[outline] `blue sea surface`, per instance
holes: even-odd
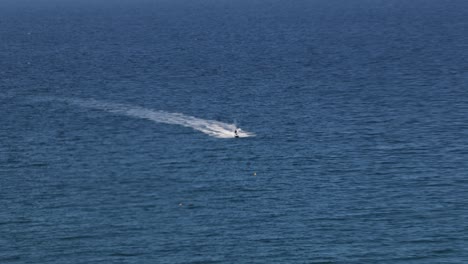
[[[285,0],[95,0],[2,0],[0,6],[0,263],[9,263],[371,263],[468,263],[468,0]],[[234,127],[240,127],[249,137],[234,138]]]

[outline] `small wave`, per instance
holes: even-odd
[[[217,121],[198,118],[179,113],[172,113],[163,111],[153,110],[141,107],[122,104],[105,102],[92,99],[63,98],[57,97],[35,97],[33,101],[40,102],[49,102],[53,101],[60,102],[64,102],[81,107],[92,109],[96,109],[120,115],[130,116],[131,117],[150,120],[159,123],[179,125],[199,131],[216,138],[234,138],[234,131],[236,128],[235,124],[230,124]],[[238,133],[239,137],[250,137],[255,136],[253,133],[238,129]]]

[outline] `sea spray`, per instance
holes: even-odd
[[[234,130],[236,129],[236,125],[213,120],[208,120],[186,115],[179,113],[172,113],[163,111],[153,110],[141,107],[117,103],[112,103],[90,99],[67,98],[57,97],[34,97],[32,101],[39,102],[63,102],[85,108],[102,110],[111,113],[149,120],[160,123],[179,125],[192,128],[193,129],[204,133],[210,136],[218,138],[234,138]],[[255,134],[238,129],[238,133],[239,137],[251,137]]]

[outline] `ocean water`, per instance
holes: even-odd
[[[37,0],[2,0],[0,6],[0,263],[409,263],[468,263],[468,2],[464,0],[303,0],[291,1],[269,0],[117,0]],[[240,127],[241,138],[234,138],[234,128]]]

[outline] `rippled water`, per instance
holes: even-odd
[[[466,1],[404,0],[229,1],[143,0],[104,1],[4,0],[0,4],[0,263],[445,263],[468,263],[468,179],[468,90],[468,5]],[[232,138],[235,126],[251,137]]]

